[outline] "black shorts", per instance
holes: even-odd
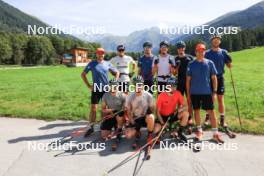
[[[214,108],[213,98],[212,95],[191,95],[191,99],[192,105],[194,110],[202,108],[202,109],[207,110],[213,110]]]
[[[102,98],[105,92],[97,92],[99,91],[95,92],[92,91],[91,96],[91,104],[98,104]]]
[[[124,92],[129,92],[129,82],[119,82],[120,87],[119,85],[119,91]]]
[[[142,116],[144,117],[140,117],[135,120],[135,124],[136,130],[140,130],[140,128],[145,127],[147,127],[146,118],[146,116]]]
[[[225,90],[224,81],[224,77],[223,76],[219,76],[218,78],[217,76],[217,94],[220,95],[224,95]]]
[[[148,86],[148,92],[152,94],[153,94],[153,91],[151,89],[154,83],[153,80],[144,80],[144,85]],[[145,87],[145,90],[147,90],[147,87]]]
[[[170,122],[170,124],[175,122],[179,120],[178,117],[178,112],[176,115],[172,114],[168,116],[161,116],[162,118],[164,123],[166,123],[166,122],[170,116],[169,124]],[[156,123],[160,123],[159,119],[156,119]]]
[[[116,128],[117,126],[117,121],[115,116],[114,118],[112,118],[105,120],[101,123],[100,129],[102,130],[106,130],[110,131],[113,129],[111,128]]]
[[[186,86],[185,82],[181,81],[180,80],[177,86],[177,90],[180,91],[183,96],[184,96],[185,93],[186,95]]]

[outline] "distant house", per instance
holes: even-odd
[[[74,47],[67,53],[63,54],[62,63],[68,66],[85,66],[92,60],[88,58],[88,52],[89,52],[87,48],[78,47]]]

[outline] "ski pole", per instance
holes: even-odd
[[[233,75],[230,67],[229,69],[231,78],[232,88],[233,86],[233,91],[235,99],[236,106],[239,120],[241,130],[242,132],[242,124],[240,114],[239,108],[238,104],[236,91],[234,83]]]

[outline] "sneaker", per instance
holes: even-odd
[[[195,134],[195,138],[199,141],[201,140],[203,136],[203,132],[198,130]]]
[[[136,134],[136,138],[133,144],[132,145],[133,150],[134,149],[138,149],[139,147],[139,140],[141,136],[141,132],[139,131],[137,131]]]
[[[84,135],[85,138],[89,137],[94,131],[94,128],[92,127],[90,127],[86,132]]]
[[[186,136],[182,133],[178,132],[178,136],[179,140],[185,143],[187,143],[187,139]]]
[[[213,139],[212,140],[218,144],[222,144],[225,142],[221,139],[221,135],[219,133],[215,133],[213,136]]]
[[[120,141],[118,138],[116,138],[113,143],[111,147],[112,149],[112,151],[116,151],[117,148]]]
[[[227,127],[227,123],[226,125],[224,117],[220,117],[220,126],[224,128]]]

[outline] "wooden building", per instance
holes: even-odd
[[[87,48],[77,47],[73,47],[69,52],[64,54],[62,60],[62,64],[66,64],[68,66],[85,66],[92,60],[88,58],[88,52],[89,52]]]

